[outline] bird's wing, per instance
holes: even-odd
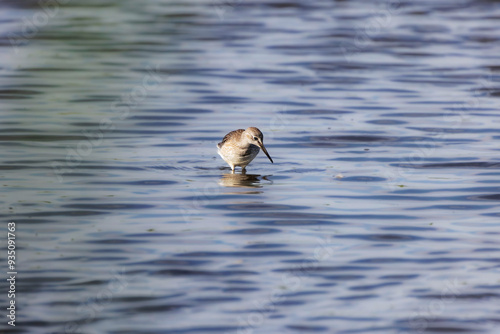
[[[229,140],[229,138],[234,137],[232,136],[237,136],[238,139],[245,130],[243,129],[239,129],[230,132],[224,136],[223,140],[219,143],[217,144],[218,148],[221,148],[224,144],[225,142]]]

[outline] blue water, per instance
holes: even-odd
[[[500,3],[496,1],[421,1],[417,2],[315,1],[110,1],[80,2],[5,1],[0,6],[0,84],[2,164],[2,249],[7,250],[7,222],[16,222],[17,267],[16,328],[9,326],[5,317],[0,326],[3,333],[499,333],[500,214],[499,105]],[[274,164],[262,153],[247,167],[247,174],[233,173],[216,152],[216,145],[228,131],[251,126],[260,128]],[[7,286],[4,282],[1,306],[5,311]],[[8,272],[4,258],[1,272]]]

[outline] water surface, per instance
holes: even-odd
[[[494,1],[373,2],[353,1],[149,1],[145,3],[112,0],[45,7],[34,1],[3,2],[0,24],[0,80],[3,220],[17,222],[18,266],[18,325],[14,329],[2,323],[3,332],[37,333],[497,333],[499,324],[500,208],[499,113],[499,3]],[[228,131],[250,126],[260,127],[274,165],[261,153],[248,168],[247,174],[233,174],[216,153],[216,145]]]

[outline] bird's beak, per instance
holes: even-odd
[[[263,143],[259,141],[258,142],[260,147],[272,163],[274,163],[272,159],[268,153]]]

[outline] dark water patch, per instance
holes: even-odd
[[[136,181],[126,181],[122,182],[118,181],[96,181],[88,182],[88,184],[97,184],[116,185],[121,185],[142,186],[160,186],[176,184],[177,183],[176,181],[162,180],[140,180]]]
[[[43,92],[35,90],[19,89],[0,89],[0,100],[13,99],[27,99],[32,97],[35,95],[43,94],[41,93]]]
[[[81,302],[71,301],[50,301],[43,304],[49,307],[68,307],[75,308],[79,306],[80,306]]]
[[[88,138],[84,136],[70,135],[48,135],[42,134],[34,135],[25,134],[27,135],[0,135],[0,141],[12,141],[33,142],[37,142],[70,141],[77,141],[83,140],[87,142]]]
[[[161,113],[172,114],[181,114],[185,115],[196,114],[204,114],[213,112],[213,110],[200,108],[165,108],[163,109],[144,109],[140,111],[143,112]]]
[[[18,220],[16,217],[16,222],[22,224],[22,225],[37,224],[53,223],[54,221],[50,219],[39,219],[33,218],[35,219],[21,218],[21,216]],[[12,215],[11,216],[12,218]]]
[[[317,317],[312,317],[308,318],[308,320],[313,321],[334,320],[352,321],[355,322],[374,322],[380,320],[380,318],[375,317],[371,317],[365,316],[367,317],[359,316],[360,317],[352,316],[353,317],[345,316],[315,316]]]
[[[31,217],[41,217],[60,216],[77,217],[86,216],[101,215],[106,214],[108,213],[104,211],[86,210],[68,210],[64,211],[54,211],[34,212],[26,214],[26,216]]]
[[[200,98],[198,102],[200,103],[204,103],[225,104],[233,104],[242,103],[246,103],[250,100],[247,98],[231,96],[225,96],[207,95],[209,96],[204,96]]]
[[[439,24],[414,25],[410,24],[406,24],[404,25],[400,25],[399,28],[402,29],[406,29],[410,30],[415,33],[419,34],[424,33],[432,34],[433,33],[448,33],[450,30],[447,26]]]
[[[383,114],[379,115],[382,117],[386,117],[390,118],[394,117],[396,118],[400,117],[417,118],[424,118],[435,117],[448,118],[454,116],[460,116],[460,114],[456,113],[446,113],[438,112],[434,113],[414,112],[408,112],[404,113],[391,113]]]
[[[380,177],[364,176],[353,176],[351,177],[346,177],[339,179],[338,180],[338,181],[347,182],[380,182],[388,180],[385,178]]]
[[[214,143],[219,141],[224,137],[215,135],[213,136],[199,136],[186,138],[186,140],[197,142],[202,141],[207,141],[214,142]]]
[[[335,221],[319,220],[307,220],[295,219],[293,220],[269,220],[263,221],[249,222],[249,224],[257,225],[274,226],[297,226],[318,225],[342,225],[345,223],[333,222]]]
[[[233,270],[211,271],[205,270],[183,269],[165,269],[159,270],[151,273],[155,275],[166,276],[206,276],[221,277],[236,276],[245,275],[243,276],[252,275],[257,275],[258,273],[252,271],[240,270]]]
[[[381,227],[380,230],[397,231],[435,231],[436,229],[437,228],[429,227],[413,226],[409,225],[411,226],[395,226]]]
[[[269,68],[265,69],[259,68],[253,68],[249,69],[237,70],[241,73],[254,74],[293,74],[297,73],[296,71],[288,70],[278,70]]]
[[[221,291],[224,293],[242,293],[251,292],[260,291],[261,289],[253,287],[231,287],[229,288],[225,288]]]
[[[158,122],[138,122],[134,124],[138,126],[153,127],[179,127],[187,125],[185,123],[175,122],[162,122],[156,121]]]
[[[118,248],[110,249],[108,248],[104,249],[100,248],[102,249],[95,249],[90,251],[90,253],[107,254],[123,254],[123,249]],[[90,257],[93,259],[96,257]]]
[[[179,328],[167,329],[155,330],[141,329],[141,334],[179,334],[202,333],[229,333],[236,332],[241,329],[241,327],[235,326],[200,326],[196,327],[190,326],[187,328]],[[115,334],[135,334],[138,332],[134,330],[125,330],[121,330],[108,332]],[[192,307],[192,305],[186,305],[186,307]]]
[[[456,78],[449,78],[441,76],[437,78],[433,76],[423,75],[409,75],[402,78],[394,78],[393,81],[396,82],[415,84],[421,84],[419,83],[443,87],[454,87],[458,85],[472,85],[476,83],[469,80],[460,80]],[[414,52],[399,52],[396,56],[411,57],[433,57],[436,55],[432,53],[420,52],[416,53]]]
[[[327,160],[336,161],[358,162],[366,162],[370,161],[381,162],[395,162],[400,160],[399,158],[395,158],[375,157],[366,156],[371,152],[364,151],[361,151],[357,152],[353,152],[351,153],[357,154],[361,154],[364,156],[356,157],[339,157]]]
[[[266,249],[283,248],[289,246],[285,244],[271,243],[256,243],[258,244],[253,244],[242,247],[245,249]]]
[[[241,298],[235,297],[229,297],[220,296],[216,297],[205,297],[195,298],[191,300],[197,304],[200,303],[202,304],[205,303],[213,304],[211,303],[230,302],[236,302],[241,300]]]
[[[191,305],[187,304],[163,304],[159,305],[154,305],[134,306],[130,306],[126,308],[116,310],[124,313],[128,313],[130,312],[134,314],[141,313],[147,313],[147,314],[151,313],[160,312],[162,313],[178,311],[184,308],[191,307]]]
[[[113,301],[120,304],[123,303],[130,303],[151,302],[155,302],[161,299],[166,299],[174,297],[180,297],[186,294],[182,293],[179,293],[177,294],[171,295],[166,298],[162,296],[163,297],[147,296],[117,296],[113,298]]]
[[[204,208],[212,209],[232,211],[254,210],[258,211],[277,210],[305,210],[310,208],[306,206],[287,205],[279,204],[253,203],[243,203],[241,204],[208,205]]]
[[[433,333],[477,333],[477,327],[468,328],[466,327],[459,327],[450,325],[448,326],[437,326],[431,325],[426,327],[425,331]],[[453,319],[453,322],[456,322],[456,319]]]
[[[214,94],[218,93],[218,91],[206,89],[189,89],[188,91],[191,93],[206,95],[209,94]]]
[[[431,100],[423,100],[419,101],[412,101],[408,102],[409,104],[418,105],[436,105],[440,106],[453,105],[457,102],[455,101],[451,101],[445,100],[441,101]],[[443,110],[450,110],[455,111],[459,108],[450,109],[447,109],[443,108]]]
[[[90,262],[94,262],[101,261],[111,263],[116,263],[123,262],[129,260],[129,258],[124,256],[118,257],[120,256],[99,256],[97,257],[89,257],[85,259],[86,261]]]
[[[425,127],[408,127],[408,129],[426,132],[436,134],[446,133],[447,134],[457,134],[466,133],[471,134],[492,133],[500,133],[500,129],[486,128],[462,128],[464,127],[456,128],[447,128]]]
[[[461,300],[473,300],[492,299],[496,299],[500,298],[500,294],[498,293],[494,293],[488,292],[490,293],[458,293],[453,295],[454,298]],[[421,295],[417,295],[413,296],[416,298],[425,299],[443,299],[443,295],[441,294],[425,294]]]
[[[212,86],[208,83],[207,83],[199,81],[176,81],[176,85],[192,86],[207,87]]]
[[[385,282],[387,283],[383,283],[367,285],[353,286],[349,288],[349,290],[358,291],[378,290],[378,289],[386,287],[391,286],[401,285],[403,283],[399,282]]]
[[[84,204],[70,204],[62,205],[62,207],[73,208],[78,209],[82,209],[111,210],[132,210],[147,209],[154,208],[154,205],[143,204],[125,203],[88,203]]]
[[[352,261],[352,263],[380,264],[401,263],[417,263],[421,264],[442,263],[446,264],[450,263],[461,262],[469,262],[473,263],[474,261],[485,262],[500,262],[500,259],[482,258],[448,257],[438,257],[420,258],[422,259],[414,258],[379,257],[377,258],[371,258],[356,260]]]
[[[175,67],[159,69],[155,69],[155,73],[162,75],[166,77],[172,76],[176,76],[178,75],[184,79],[186,79],[190,76],[194,76],[198,75],[200,76],[207,75],[211,75],[214,73],[221,72],[223,69],[215,68],[205,68],[193,67],[189,68],[180,66]],[[149,74],[150,69],[138,68],[133,70],[137,72]]]
[[[75,286],[86,286],[103,285],[109,283],[108,281],[93,279],[92,280],[80,281],[81,282],[68,283],[68,285]]]
[[[82,164],[78,166],[78,169],[102,170],[108,170],[135,171],[139,171],[144,170],[144,168],[127,166],[116,166],[108,165],[88,165]],[[57,162],[65,163],[65,161],[64,160],[60,160]]]
[[[88,95],[87,97],[74,99],[69,100],[69,102],[76,103],[84,103],[103,102],[112,102],[116,100],[117,98],[116,96],[102,95]]]
[[[500,248],[476,248],[478,249],[474,249],[473,252],[500,252]]]
[[[288,78],[279,80],[267,81],[267,83],[281,85],[286,86],[290,85],[301,86],[326,85],[330,85],[330,88],[309,88],[313,91],[337,91],[340,89],[334,86],[337,84],[343,87],[350,85],[355,85],[364,83],[369,79],[361,77],[344,76],[338,75],[321,75],[317,77],[309,77],[307,76],[303,77],[299,76],[295,78]]]
[[[305,86],[316,85],[320,83],[321,82],[320,80],[316,78],[297,76],[293,77],[290,77],[282,79],[278,79],[268,80],[264,81],[268,84],[284,86]],[[313,106],[312,104],[308,106]]]
[[[325,293],[322,291],[299,291],[301,292],[296,292],[284,293],[282,296],[287,298],[292,297],[308,296],[315,295],[321,295]]]
[[[284,256],[293,256],[302,255],[302,252],[290,251],[238,251],[234,252],[197,252],[179,253],[174,256],[183,257],[205,257],[209,258],[212,257],[216,258],[221,257],[264,257],[273,256],[277,257]]]
[[[292,219],[312,220],[335,219],[339,217],[331,214],[324,214],[304,212],[293,212],[295,211],[287,212],[281,211],[279,212],[249,212],[249,217],[275,218]],[[234,214],[235,216],[239,216],[239,214]],[[230,215],[233,216],[233,214]]]
[[[292,148],[290,149],[296,148],[294,149],[301,148],[318,148],[322,149],[333,148],[345,148],[354,145],[349,145],[345,143],[333,142],[313,142],[305,140],[301,141],[297,141],[293,143],[289,144],[273,145],[274,147],[279,148]]]
[[[268,228],[245,228],[247,229],[242,229],[226,232],[225,233],[229,234],[256,235],[278,233],[282,232],[282,231],[278,229]]]
[[[395,137],[379,136],[357,135],[346,135],[344,136],[312,136],[308,138],[308,141],[329,142],[340,142],[344,141],[349,142],[389,142],[399,140]]]
[[[27,67],[19,69],[16,70],[19,72],[81,72],[86,70],[82,68],[73,67],[53,66],[46,66],[44,67]],[[29,75],[31,74],[26,74]]]
[[[169,121],[184,120],[188,120],[195,119],[195,117],[182,116],[174,115],[176,116],[168,115],[158,115],[154,114],[156,115],[137,115],[130,117],[129,118],[129,119],[134,120],[139,120],[160,121]]]
[[[311,103],[300,102],[288,101],[267,101],[264,103],[271,105],[281,105],[286,106],[305,107],[315,107],[315,104]]]
[[[336,235],[335,238],[357,239],[361,240],[372,241],[381,242],[379,241],[390,242],[404,242],[422,240],[423,238],[411,235],[395,234],[350,234],[350,235],[347,234],[343,235]]]
[[[32,166],[20,165],[0,165],[0,170],[17,170],[26,169],[30,169],[34,168]]]
[[[491,179],[486,179],[488,180],[478,180],[475,182],[480,183],[484,183],[488,184],[495,183],[500,183],[500,179],[495,180]]]
[[[364,294],[366,295],[361,295],[343,296],[337,297],[334,299],[341,300],[361,300],[370,299],[378,297],[378,295],[376,294]]]
[[[104,244],[109,245],[118,244],[132,244],[143,243],[147,241],[143,241],[135,239],[120,239],[116,238],[114,239],[109,239],[91,240],[87,240],[86,243],[93,244]]]
[[[493,194],[489,195],[485,195],[471,196],[467,197],[472,200],[482,200],[495,201],[499,201],[500,199],[500,194]]]
[[[333,115],[346,114],[353,113],[350,111],[341,110],[325,109],[296,109],[294,110],[289,110],[283,111],[284,114],[299,115]]]
[[[188,267],[199,266],[207,264],[212,261],[207,260],[177,259],[156,259],[158,260],[144,261],[125,264],[128,266],[134,266],[136,265],[148,267],[151,266],[158,266],[162,267],[167,266],[184,266]]]
[[[266,179],[270,181],[273,181],[284,180],[292,178],[291,176],[283,175],[268,175],[270,176],[266,176]]]
[[[425,164],[410,163],[410,164],[405,163],[395,164],[391,164],[392,167],[421,169],[422,168],[437,168],[435,169],[444,168],[448,168],[452,169],[461,168],[473,168],[496,169],[500,168],[500,162],[486,162],[457,162],[447,163]]]
[[[284,263],[289,263],[300,264],[301,266],[289,268],[274,269],[273,272],[290,272],[290,273],[299,271],[316,272],[320,273],[329,272],[347,272],[352,271],[357,272],[359,271],[376,270],[380,268],[373,266],[356,266],[352,265],[334,266],[318,266],[317,261],[311,260],[312,261],[302,259],[300,260],[286,260],[280,261]]]
[[[473,288],[484,289],[489,289],[498,290],[500,289],[500,285],[496,284],[498,285],[478,285]]]
[[[426,188],[416,189],[403,188],[394,191],[394,193],[401,194],[425,194],[435,192],[464,192],[468,193],[483,192],[500,192],[500,187],[496,186],[490,186],[492,187],[484,186],[479,187],[469,187],[453,188],[449,188],[441,187],[437,189],[424,189]]]
[[[313,214],[297,212],[260,212],[252,211],[244,213],[246,217],[269,218],[295,219],[314,220],[324,220],[321,218],[328,219],[347,219],[362,220],[383,219],[392,219],[401,220],[418,219],[414,216],[382,214],[382,215],[371,214],[351,215],[333,215]],[[240,217],[242,214],[227,214],[227,216],[236,217]],[[346,198],[343,196],[326,196],[332,198]],[[355,196],[357,197],[351,197],[355,199],[361,197]],[[375,198],[379,198],[379,196],[375,196]]]
[[[38,275],[40,276],[32,276],[23,278],[23,283],[27,283],[35,285],[47,284],[50,285],[58,285],[56,284],[67,282],[69,283],[74,279],[70,277],[52,276],[44,276]]]
[[[409,210],[431,210],[435,209],[444,210],[467,210],[465,211],[474,210],[481,210],[488,209],[493,207],[495,206],[479,205],[434,205],[432,206],[410,208],[406,209]]]
[[[40,132],[39,130],[35,130],[22,128],[5,128],[1,131],[11,133],[36,133]],[[15,122],[17,123],[11,122],[3,122],[3,125],[18,125],[21,123]]]
[[[155,144],[151,146],[158,147],[185,147],[190,146],[190,144],[176,143],[167,143],[163,144]],[[171,167],[174,169],[177,167]]]
[[[327,169],[323,169],[305,168],[295,168],[288,170],[284,171],[284,173],[300,173],[298,174],[310,173],[323,172]],[[293,146],[292,144],[291,146]]]
[[[255,284],[255,281],[246,280],[240,279],[231,279],[224,281],[224,283],[231,284],[251,284],[249,285]]]
[[[286,328],[292,331],[296,331],[300,333],[309,332],[324,332],[329,330],[329,327],[324,326],[320,326],[304,325],[299,324],[295,325],[290,325],[286,326]]]
[[[349,107],[349,108],[357,110],[394,110],[397,108],[392,107],[382,106],[353,106]]]
[[[362,279],[366,278],[366,276],[362,275],[352,275],[347,274],[343,275],[326,275],[320,276],[323,278],[328,280],[341,281],[350,281]]]
[[[71,172],[67,172],[69,173],[64,173],[64,176],[67,177],[94,177],[97,175],[95,174],[85,173]]]
[[[140,233],[126,234],[125,236],[128,238],[159,238],[172,237],[177,235],[173,233],[161,233],[150,231],[151,232],[144,233]]]
[[[415,274],[405,274],[407,275],[401,274],[396,274],[392,275],[388,275],[380,276],[379,279],[398,280],[396,281],[403,280],[408,280],[417,278],[421,275]]]
[[[398,125],[407,124],[408,122],[396,120],[386,119],[379,119],[375,120],[365,121],[369,124],[382,125]]]
[[[272,304],[275,306],[285,306],[283,307],[289,306],[293,306],[304,305],[306,302],[302,300],[286,299],[284,300],[278,301]]]
[[[152,137],[155,135],[168,135],[178,133],[183,131],[177,129],[175,130],[169,129],[171,130],[156,130],[137,128],[133,128],[135,129],[130,129],[126,130],[120,129],[113,130],[114,133],[127,135],[127,137],[130,137],[130,135],[144,135],[148,137]],[[122,145],[124,146],[117,146],[120,147],[134,147],[131,145],[127,145],[129,146]],[[118,137],[114,139],[118,139],[120,137]]]
[[[483,216],[494,217],[500,217],[500,212],[495,212],[493,213],[484,213],[480,214]]]

